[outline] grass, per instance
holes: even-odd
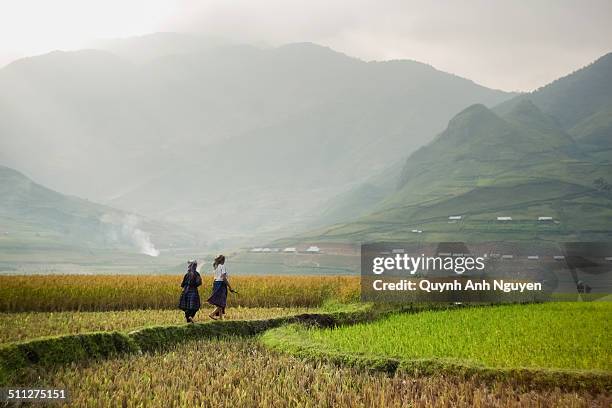
[[[555,303],[528,305],[510,305],[494,307],[427,312],[415,314],[397,314],[373,323],[368,323],[334,329],[314,330],[304,330],[303,334],[313,343],[336,351],[363,355],[392,357],[405,360],[416,359],[439,359],[491,367],[512,368],[517,367],[612,371],[612,303],[606,302],[591,303]]]
[[[101,311],[143,309],[176,309],[180,293],[180,286],[182,275],[140,276],[128,275],[114,276],[102,275],[94,276],[44,275],[42,276],[0,276],[0,312],[53,311]],[[236,295],[230,294],[228,301],[229,307],[318,307],[330,300],[346,302],[359,300],[359,277],[287,276],[236,276],[231,278],[232,286],[240,292]],[[206,300],[213,278],[203,275],[204,284],[200,290],[201,297]]]
[[[367,407],[378,406],[393,407],[472,406],[505,407],[540,406],[579,407],[610,406],[610,396],[605,394],[592,395],[585,392],[564,392],[557,389],[535,392],[507,383],[484,384],[474,380],[461,380],[439,376],[420,378],[403,375],[388,376],[381,373],[372,373],[320,363],[312,363],[287,355],[267,351],[251,340],[233,339],[229,340],[197,341],[174,347],[167,352],[125,356],[121,359],[73,364],[52,369],[31,369],[19,378],[17,385],[64,387],[69,390],[72,406],[89,407],[144,406],[157,407],[225,406],[240,407]]]
[[[182,311],[176,310],[135,310],[100,312],[40,312],[0,313],[0,343],[4,343],[32,339],[40,337],[67,334],[74,334],[97,331],[129,331],[146,326],[159,325],[173,325],[185,323]],[[237,307],[228,309],[226,319],[236,320],[259,319],[286,316],[314,311],[307,308],[251,308]],[[196,317],[196,321],[204,321],[208,320],[207,314],[211,308],[201,309]]]

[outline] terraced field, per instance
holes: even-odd
[[[330,352],[373,357],[387,357],[403,360],[438,360],[471,366],[481,366],[497,368],[520,368],[612,371],[612,302],[556,303],[463,308],[458,310],[427,311],[415,314],[397,314],[375,322],[322,330],[291,327],[280,328],[267,335],[268,341],[283,349],[283,337],[287,347],[296,346],[295,340],[299,338],[299,344],[310,347],[314,350],[325,350]]]
[[[374,373],[322,363],[310,362],[284,354],[271,352],[251,340],[233,339],[231,340],[197,341],[180,345],[167,352],[131,356],[94,363],[78,363],[52,370],[31,370],[22,377],[21,383],[62,386],[70,390],[73,406],[88,407],[144,406],[161,407],[223,406],[240,407],[431,407],[447,406],[458,407],[522,407],[527,406],[550,407],[606,407],[612,402],[609,395],[602,394],[592,395],[588,392],[565,392],[558,389],[533,391],[507,382],[485,383],[474,380],[463,380],[447,376],[415,377],[408,375],[389,376],[383,373]]]
[[[0,385],[67,388],[74,407],[140,406],[161,407],[220,406],[249,407],[334,407],[527,406],[608,407],[612,403],[611,302],[595,302],[466,307],[455,305],[414,304],[405,306],[344,303],[358,294],[358,279],[346,277],[320,277],[244,278],[234,280],[242,298],[228,307],[227,321],[211,323],[206,317],[206,308],[200,311],[195,325],[183,324],[182,313],[176,307],[176,277],[46,277],[27,279],[23,277],[2,277],[2,282],[20,294],[0,301],[4,311],[0,316]],[[278,305],[271,307],[247,307],[241,304]],[[23,307],[41,311],[16,311]]]

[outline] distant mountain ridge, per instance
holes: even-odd
[[[512,108],[514,104],[528,98],[544,112],[554,118],[560,127],[573,136],[586,142],[608,147],[612,147],[612,92],[612,86],[610,80],[612,69],[612,53],[608,53],[587,66],[569,75],[559,79],[531,93],[519,96],[501,104],[495,108],[496,112],[503,114]]]
[[[236,45],[191,45],[150,58],[154,42],[177,43],[174,39],[162,36],[124,43],[124,50],[142,47],[144,57],[135,62],[107,51],[92,50],[51,54],[15,62],[0,71],[0,149],[7,165],[24,170],[51,188],[199,230],[209,240],[291,231],[308,222],[308,212],[340,192],[346,191],[428,141],[442,129],[448,117],[463,107],[477,102],[491,107],[512,96],[413,61],[365,62],[314,44],[294,44],[268,49]],[[106,48],[116,50],[120,42]]]
[[[191,54],[206,51],[219,46],[229,45],[228,42],[217,38],[203,37],[192,34],[186,34],[174,32],[160,32],[156,33],[132,37],[101,40],[92,42],[88,47],[93,49],[107,51],[129,61],[137,63],[146,63],[158,58],[170,55]]]

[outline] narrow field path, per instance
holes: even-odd
[[[183,312],[177,309],[172,310],[134,310],[99,312],[78,312],[74,311],[60,312],[34,312],[0,313],[0,344],[17,341],[28,340],[47,336],[84,333],[98,331],[131,331],[148,326],[165,325],[176,325],[185,323]],[[228,309],[226,320],[245,320],[270,318],[294,315],[304,313],[312,313],[317,309],[307,308],[257,308],[236,307]],[[196,322],[204,322],[211,321],[207,315],[210,312],[203,308],[196,316]]]

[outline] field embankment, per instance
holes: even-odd
[[[225,337],[237,337],[252,336],[282,325],[297,323],[322,327],[340,326],[374,319],[386,311],[373,310],[369,305],[356,305],[320,313],[304,313],[295,315],[265,319],[216,321],[202,324],[188,324],[145,327],[128,333],[112,332],[96,332],[49,337],[10,343],[0,345],[0,385],[12,379],[23,370],[35,366],[51,367],[57,365],[95,359],[107,358],[128,353],[152,352],[169,348],[175,344],[192,340],[211,339]]]
[[[97,312],[81,312],[77,311],[55,312],[32,312],[0,313],[0,344],[19,341],[29,340],[42,337],[84,333],[100,331],[118,331],[123,332],[132,331],[150,326],[171,325],[179,325],[185,322],[183,312],[177,309],[167,310],[149,310],[132,310]],[[320,309],[310,308],[255,308],[235,307],[227,309],[226,320],[243,320],[266,319],[308,313],[317,313]],[[213,308],[204,308],[196,316],[196,321],[211,321],[207,315]]]

